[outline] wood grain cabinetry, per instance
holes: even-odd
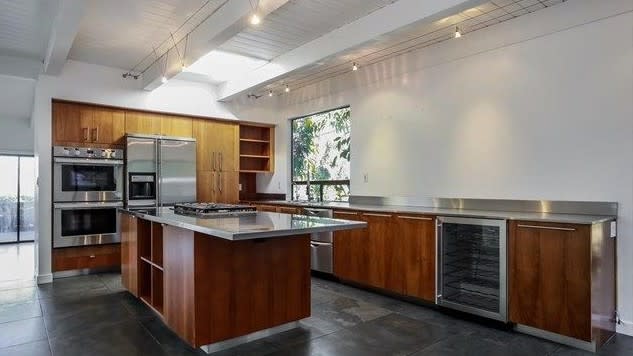
[[[52,254],[53,261],[52,266],[53,272],[82,269],[104,269],[119,268],[121,264],[121,252],[119,244],[112,244],[108,245],[101,245],[63,248],[53,249]]]
[[[53,122],[53,145],[74,145],[99,144],[107,146],[112,145],[121,145],[124,133],[125,115],[122,110],[107,108],[98,106],[54,101],[52,114]]]
[[[189,118],[169,115],[160,115],[160,134],[164,136],[183,137],[188,138],[193,137],[193,119]]]
[[[614,281],[615,241],[608,236],[608,227],[601,229],[601,224],[587,225],[565,224],[519,221],[512,221],[509,225],[509,313],[512,322],[548,331],[589,342],[593,340],[600,344],[614,332],[613,314],[615,309]]]
[[[138,231],[137,226],[137,218],[131,214],[121,213],[119,215],[121,230],[121,276],[123,286],[134,295],[138,297],[138,252],[137,248],[138,244],[137,235]]]
[[[161,131],[161,119],[159,115],[151,113],[132,111],[125,111],[125,133],[130,134],[137,134],[160,135]]]
[[[395,216],[395,226],[394,230],[396,234],[395,238],[398,249],[398,259],[402,265],[403,287],[402,294],[431,302],[435,302],[436,294],[436,247],[435,218],[431,216],[404,214],[399,214]]]
[[[362,284],[369,284],[368,272],[369,260],[369,250],[366,239],[367,233],[367,229],[355,229],[351,230],[334,231],[334,254],[333,258],[334,266],[334,274],[341,279]],[[358,221],[363,221],[361,213],[354,211],[333,211],[333,218]]]
[[[400,267],[401,260],[398,255],[401,250],[398,245],[401,241],[394,239],[392,215],[383,213],[362,213],[362,218],[368,225],[364,242],[366,246],[365,251],[368,264],[366,279],[367,284],[374,287],[399,292],[402,290],[402,270]]]

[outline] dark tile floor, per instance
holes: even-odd
[[[214,356],[257,355],[485,355],[591,355],[585,352],[531,337],[495,328],[442,313],[431,308],[418,306],[329,281],[315,278],[313,282],[313,316],[302,321],[299,328],[214,354]],[[66,356],[79,355],[203,355],[203,351],[191,349],[163,325],[152,312],[122,289],[119,274],[103,274],[55,280],[54,284],[37,286],[30,282],[3,283],[0,287],[0,355],[62,355]],[[600,355],[633,355],[633,337],[619,335],[601,350]]]

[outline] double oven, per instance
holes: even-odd
[[[101,149],[64,147],[55,146],[53,152],[53,248],[77,246],[119,243],[117,209],[123,206],[124,169],[123,150],[117,149]]]

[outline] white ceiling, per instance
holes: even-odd
[[[348,23],[352,22],[398,0],[292,0],[265,18],[260,25],[248,28],[220,46],[222,50],[246,55],[258,58],[269,60],[300,46]]]
[[[34,59],[39,61],[43,60],[47,48],[55,12],[58,6],[58,0],[48,0],[44,1],[40,0],[0,0],[0,55]]]
[[[252,93],[265,94],[269,89],[280,94],[287,85],[294,89],[304,87],[329,78],[348,73],[355,62],[362,67],[441,42],[454,38],[456,25],[463,34],[474,31],[564,2],[566,0],[493,0],[431,23],[423,23],[405,27],[360,46],[291,73],[278,79],[274,82],[258,88],[253,88]]]
[[[88,3],[77,34],[69,54],[70,59],[129,70],[136,66],[142,69],[154,61],[153,47],[160,55],[173,45],[170,37],[172,32],[177,41],[182,38],[196,26],[210,15],[225,1],[223,0],[86,0]]]

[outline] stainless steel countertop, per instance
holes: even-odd
[[[299,215],[264,212],[259,212],[252,214],[240,214],[208,218],[201,218],[176,214],[169,208],[157,208],[155,214],[151,214],[120,208],[120,210],[146,220],[178,227],[233,241],[307,234],[322,232],[362,228],[368,225],[364,222]]]
[[[297,202],[277,200],[270,200],[266,201],[253,201],[250,203],[261,204],[286,205],[300,207],[326,208],[342,210],[354,210],[374,212],[382,212],[398,214],[424,214],[446,216],[469,217],[499,219],[518,220],[581,224],[596,224],[616,220],[615,216],[552,213],[524,212],[479,210],[442,208],[415,206],[379,205],[352,204],[344,202],[327,202],[323,203],[319,202]]]

